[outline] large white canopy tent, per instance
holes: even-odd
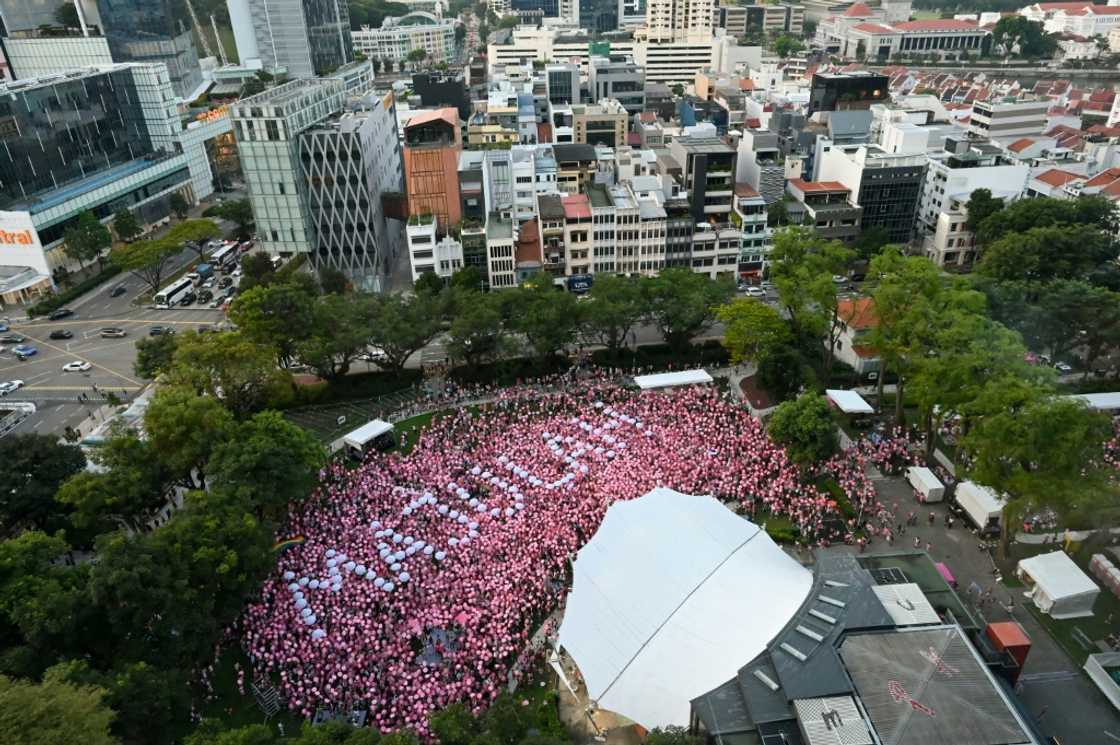
[[[711,384],[714,380],[709,373],[702,369],[653,374],[634,377],[635,384],[642,390],[648,390],[693,385]]]
[[[596,535],[577,553],[573,582],[559,634],[559,643],[577,664],[587,687],[588,697],[602,707],[648,727],[689,724],[689,701],[733,677],[744,661],[758,655],[802,605],[812,585],[812,574],[783,552],[758,525],[736,515],[712,497],[686,495],[660,486],[639,499],[611,504]]]
[[[1020,560],[1017,567],[1018,576],[1030,587],[1029,596],[1039,609],[1057,619],[1093,616],[1093,605],[1101,589],[1067,554],[1060,550]]]
[[[853,390],[827,389],[825,393],[829,400],[844,413],[849,414],[867,414],[874,413],[874,408],[857,392]]]

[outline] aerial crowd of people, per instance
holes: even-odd
[[[464,409],[432,421],[409,454],[371,455],[356,469],[337,462],[323,470],[320,489],[304,504],[294,507],[284,536],[302,536],[304,541],[279,555],[277,568],[243,618],[240,636],[254,675],[278,678],[281,696],[292,709],[310,717],[318,708],[367,707],[371,723],[383,731],[407,727],[426,735],[428,714],[456,700],[481,711],[522,668],[514,665],[538,625],[563,603],[575,554],[593,536],[610,503],[637,498],[659,485],[694,494],[710,494],[761,523],[772,516],[789,517],[807,544],[851,539],[855,527],[831,495],[814,486],[809,477],[826,470],[842,488],[851,506],[874,529],[887,524],[865,466],[888,466],[910,458],[906,441],[885,435],[844,452],[809,474],[802,473],[745,408],[714,386],[641,393],[625,389],[604,376],[576,387],[519,386],[498,391],[478,412]]]

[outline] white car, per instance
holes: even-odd
[[[24,381],[20,380],[13,380],[4,383],[0,383],[0,396],[5,396],[10,393],[15,391],[24,386]]]
[[[1060,361],[1054,364],[1054,368],[1062,375],[1069,374],[1073,372],[1073,368],[1068,364]]]
[[[841,275],[832,275],[832,281],[837,284],[842,284],[848,281],[848,277]]]
[[[752,286],[747,288],[745,292],[749,297],[762,298],[766,296],[766,291],[760,287],[756,287]]]
[[[63,366],[63,372],[84,372],[90,370],[92,366],[90,363],[83,361],[72,361]]]

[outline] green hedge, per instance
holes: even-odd
[[[40,301],[28,309],[28,315],[33,318],[39,316],[45,315],[63,306],[102,284],[120,273],[121,268],[111,264],[98,274],[90,277],[62,292]]]

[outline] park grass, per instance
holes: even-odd
[[[224,651],[211,675],[214,700],[206,702],[201,711],[202,717],[221,721],[224,726],[231,729],[265,723],[265,715],[253,696],[247,673],[244,696],[237,688],[235,664],[240,663],[243,669],[248,670],[250,666],[244,652],[236,647]],[[269,722],[273,732],[277,732],[276,723],[282,723],[286,732],[290,734],[299,732],[303,717],[283,707]],[[188,735],[192,727],[185,727],[182,736]]]
[[[1015,544],[1011,547],[1009,558],[1000,561],[1004,587],[1016,590],[1012,594],[1017,604],[1025,606],[1078,666],[1083,667],[1088,656],[1101,651],[1094,643],[1117,631],[1116,619],[1120,619],[1120,599],[1093,577],[1101,589],[1093,609],[1095,614],[1091,617],[1070,619],[1055,619],[1039,610],[1032,602],[1022,596],[1023,585],[1018,579],[1014,570],[1019,560],[1061,549],[1061,544]],[[1079,567],[1088,574],[1088,566],[1093,554],[1103,552],[1103,548],[1097,543],[1071,544],[1070,556]],[[1082,634],[1091,642],[1088,649],[1083,644]]]

